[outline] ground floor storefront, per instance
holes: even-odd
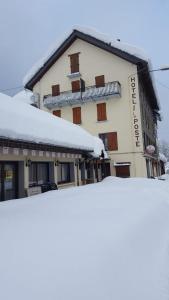
[[[23,149],[7,147],[0,148],[0,201],[8,200],[30,196],[50,190],[66,188],[73,186],[77,186],[101,181],[105,177],[110,175],[110,170],[107,163],[104,160],[96,159],[81,153],[57,152],[44,151],[40,150]]]

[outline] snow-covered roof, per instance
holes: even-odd
[[[33,97],[32,99],[33,93],[31,91],[27,90],[23,90],[13,96],[13,97],[14,100],[18,100],[27,104],[34,104]]]
[[[45,64],[48,60],[57,50],[62,44],[71,34],[74,30],[76,30],[90,36],[95,38],[103,42],[108,44],[113,47],[121,50],[129,54],[139,58],[149,63],[149,59],[148,57],[143,50],[131,45],[122,42],[115,39],[113,41],[112,37],[109,36],[105,34],[101,33],[96,30],[92,28],[76,26],[74,27],[73,27],[71,31],[67,32],[60,41],[57,41],[54,45],[50,47],[46,54],[36,63],[33,66],[28,72],[25,76],[23,80],[23,84],[26,85],[33,77]]]
[[[13,100],[13,98],[6,95],[0,93],[0,138],[8,138],[14,140],[19,140],[31,142],[64,147],[83,150],[90,151],[96,151],[99,156],[101,151],[104,147],[102,143],[96,145],[95,141],[95,137],[90,134],[79,126],[57,117],[52,115],[52,114],[38,109],[30,105],[28,105],[17,99]]]

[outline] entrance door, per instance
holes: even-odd
[[[125,165],[121,166],[116,166],[116,176],[119,177],[126,178],[130,177],[130,170],[129,165],[123,166]]]
[[[17,164],[14,162],[0,162],[0,200],[2,201],[6,200],[15,199],[17,196]]]

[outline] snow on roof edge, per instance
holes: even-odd
[[[97,156],[101,155],[103,144],[100,143],[100,148],[96,148],[95,141],[95,137],[85,130],[79,126],[65,120],[52,115],[51,113],[40,110],[19,100],[13,98],[4,94],[0,93],[0,137],[9,139],[13,140],[30,142],[68,148],[73,149],[82,150],[91,152],[95,151]]]
[[[85,34],[93,37],[112,46],[113,47],[118,48],[118,49],[145,61],[149,62],[150,61],[148,57],[143,50],[133,46],[126,43],[121,43],[121,42],[114,39],[114,40],[107,35],[103,33],[99,32],[93,28],[86,27],[82,27],[78,25],[74,26],[73,26],[71,30],[66,33],[55,45],[52,45],[44,56],[36,62],[23,78],[23,82],[24,86],[28,83],[45,64],[48,60],[57,50],[68,37],[72,34],[74,30],[76,30]]]

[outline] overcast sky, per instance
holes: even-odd
[[[15,87],[22,85],[22,78],[29,69],[46,51],[53,43],[62,37],[65,32],[69,31],[72,26],[77,25],[92,27],[115,38],[120,38],[122,42],[126,42],[144,49],[151,59],[154,68],[164,65],[169,65],[169,0],[123,0],[119,1],[111,0],[106,0],[102,1],[96,0],[87,0],[83,1],[75,0],[14,0],[0,0],[0,91]],[[163,120],[159,126],[159,134],[160,138],[169,141],[169,71],[154,73],[162,112]],[[18,90],[9,90],[4,93],[13,94]]]

